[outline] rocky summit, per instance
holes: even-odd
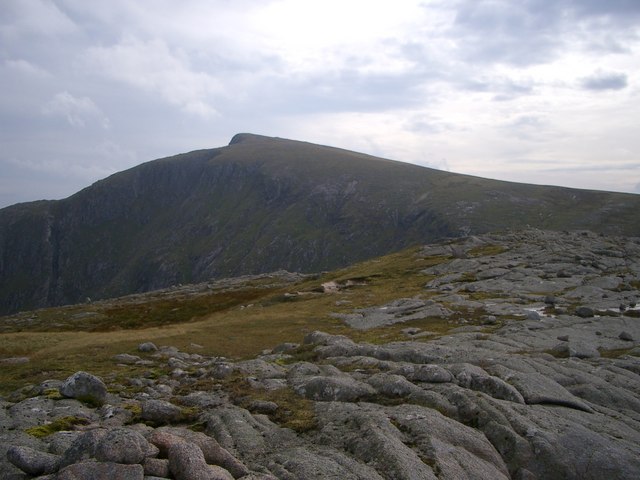
[[[313,294],[331,300],[333,321],[342,324],[344,335],[309,330],[303,341],[282,343],[254,358],[230,360],[201,349],[198,354],[148,342],[112,357],[114,375],[100,379],[87,371],[16,390],[0,403],[0,479],[247,479],[520,479],[640,479],[640,238],[608,237],[587,232],[530,231],[474,236],[421,247],[411,257],[422,265],[423,288],[420,294],[365,305],[351,303],[353,289],[366,289],[366,277],[348,287],[341,282],[325,282]],[[19,368],[8,361],[2,368]]]

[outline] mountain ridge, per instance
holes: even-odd
[[[280,270],[311,272],[332,269],[439,238],[530,226],[553,229],[590,229],[601,233],[640,235],[640,221],[635,216],[640,207],[639,195],[520,184],[450,173],[312,143],[242,133],[234,136],[227,147],[199,150],[147,162],[103,179],[63,200],[24,203],[0,209],[0,313],[116,296],[216,278]]]

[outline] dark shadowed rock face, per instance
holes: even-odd
[[[280,348],[254,359],[234,362],[203,351],[195,356],[166,346],[148,354],[146,367],[163,374],[130,378],[131,384],[146,387],[108,396],[109,404],[96,409],[75,400],[36,396],[15,402],[0,400],[0,480],[58,472],[56,479],[142,479],[144,475],[178,479],[347,479],[370,480],[457,479],[622,480],[640,478],[640,342],[640,323],[635,315],[640,297],[640,238],[608,238],[588,233],[527,232],[480,236],[423,248],[420,255],[438,255],[454,246],[459,253],[429,268],[425,292],[431,302],[413,302],[409,316],[439,304],[454,312],[491,314],[496,320],[490,325],[453,324],[447,334],[421,336],[413,329],[404,333],[406,340],[372,344],[322,332],[309,332],[300,347]],[[86,420],[77,430],[36,438],[27,433],[31,427],[49,425],[69,415]],[[368,309],[356,332],[367,328],[367,315],[377,327],[380,311],[397,323],[408,310],[390,308],[409,304],[399,299]],[[181,414],[162,416],[165,426],[141,424],[146,405]],[[567,345],[583,344],[601,355],[572,355],[553,350],[559,341]],[[267,394],[271,400],[269,409],[255,408]],[[593,309],[593,316],[580,316],[577,310],[581,306]],[[306,413],[292,424],[291,416]]]
[[[227,147],[188,153],[150,162],[109,177],[64,200],[21,204],[0,210],[0,314],[47,306],[76,303],[218,278],[280,270],[311,272],[329,270],[433,239],[532,225],[552,229],[589,228],[596,231],[628,235],[640,233],[640,196],[509,183],[459,175],[306,143],[242,134]]]

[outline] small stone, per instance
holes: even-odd
[[[9,357],[11,358],[6,358],[0,359],[0,365],[17,365],[29,363],[30,360],[29,357]]]
[[[234,370],[234,365],[226,362],[217,362],[212,366],[210,370],[210,374],[213,378],[218,379],[222,379],[226,378],[232,374]]]
[[[632,341],[634,340],[632,335],[628,332],[626,331],[624,331],[619,334],[618,338],[624,341]]]
[[[594,316],[595,314],[594,310],[592,308],[584,306],[582,306],[577,308],[575,312],[577,316],[581,317],[582,318],[589,318]]]
[[[141,359],[141,358],[137,356],[124,353],[125,354],[119,354],[112,357],[112,358],[116,363],[129,365],[134,364],[138,361],[142,360]]]
[[[551,295],[547,295],[544,299],[544,303],[551,306],[555,305],[557,301],[556,297]]]
[[[403,333],[408,336],[413,336],[420,332],[421,330],[420,328],[414,327],[409,327],[411,328],[406,328],[402,330],[402,334]]]
[[[482,323],[485,325],[495,325],[497,322],[497,317],[492,315],[487,315],[482,317]]]
[[[557,337],[557,339],[564,342],[568,342],[569,340],[569,335],[561,335]]]
[[[285,342],[285,343],[280,344],[273,348],[273,353],[285,353],[294,350],[300,346],[298,343],[289,342]]]
[[[138,351],[145,353],[154,352],[158,350],[158,348],[154,343],[150,342],[146,342],[139,345],[138,346]]]
[[[167,363],[170,368],[175,369],[183,369],[188,367],[188,364],[184,361],[177,358],[170,358]]]
[[[531,310],[527,310],[525,313],[527,320],[535,321],[539,321],[541,317],[540,318],[540,314],[536,311]]]
[[[279,408],[276,402],[256,400],[251,402],[248,407],[249,411],[256,413],[263,414],[269,414],[273,413]]]

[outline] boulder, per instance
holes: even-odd
[[[412,382],[437,383],[444,383],[451,382],[453,378],[452,374],[444,368],[438,365],[433,364],[417,365],[408,364],[393,370],[390,373],[402,375]]]
[[[620,333],[618,337],[620,340],[627,341],[633,341],[634,339],[632,335],[628,332],[626,331],[624,331]]]
[[[456,379],[459,385],[463,387],[482,392],[494,398],[521,404],[525,403],[524,398],[518,390],[500,378],[490,375],[480,368],[473,365],[465,364],[458,366],[456,375]]]
[[[589,318],[594,316],[595,314],[594,310],[592,308],[584,306],[581,306],[576,309],[575,314],[580,317],[585,318]]]
[[[136,431],[124,428],[118,428],[110,431],[99,440],[95,449],[95,458],[100,461],[105,462],[112,462],[122,464],[135,464],[142,463],[146,457],[158,452],[157,447],[152,447],[142,435]]]
[[[269,401],[259,400],[254,400],[248,405],[248,410],[255,413],[266,414],[271,414],[277,411],[279,407],[277,403]]]
[[[146,458],[143,463],[144,472],[145,476],[153,476],[163,478],[169,478],[170,474],[169,463],[168,459],[150,458]]]
[[[101,379],[87,372],[79,371],[66,379],[60,387],[59,391],[62,396],[79,400],[96,406],[100,406],[104,404],[107,396],[107,388]]]
[[[561,356],[579,358],[583,359],[600,357],[600,352],[594,345],[584,342],[568,342],[568,336],[566,340],[559,339],[564,343],[558,344],[552,348],[552,351]]]
[[[207,464],[202,450],[196,445],[186,441],[182,441],[169,446],[168,452],[169,468],[176,480],[233,480],[233,476],[227,471],[221,467],[213,468]]]
[[[144,420],[152,422],[156,424],[167,424],[179,422],[182,418],[182,412],[180,408],[167,401],[151,399],[143,402],[141,406],[142,407],[141,418]]]
[[[375,388],[377,392],[385,396],[392,397],[405,397],[421,391],[421,389],[412,383],[408,381],[405,377],[398,375],[382,373],[369,376],[368,383]]]
[[[331,401],[354,402],[370,395],[375,394],[375,390],[370,386],[354,379],[348,376],[337,377],[313,376],[303,378],[294,385],[294,391],[300,395],[309,399],[319,401]]]
[[[508,376],[505,380],[516,388],[521,394],[527,404],[546,404],[557,405],[593,413],[592,409],[554,380],[540,373],[524,373],[518,372]]]
[[[154,444],[159,448],[162,455],[167,456],[171,445],[184,441],[191,443],[199,447],[203,454],[207,463],[220,466],[224,468],[228,471],[236,478],[242,477],[249,473],[247,467],[224,448],[213,438],[200,432],[194,432],[185,428],[167,427],[161,427],[153,432],[149,439]]]
[[[70,447],[63,454],[61,462],[61,466],[66,466],[90,459],[94,457],[96,448],[101,438],[108,433],[106,429],[94,429],[93,430],[89,430],[79,436],[72,442]]]
[[[60,456],[36,450],[26,446],[11,446],[7,452],[7,459],[14,465],[27,474],[35,476],[57,472],[60,462]]]

